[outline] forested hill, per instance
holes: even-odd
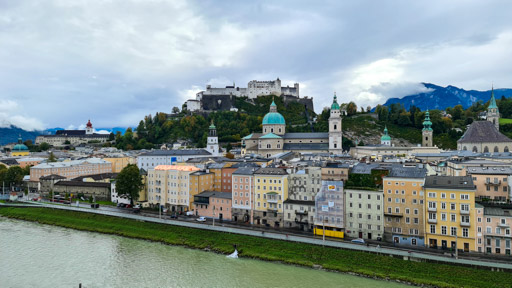
[[[484,91],[466,90],[452,86],[443,87],[428,83],[422,83],[429,91],[424,93],[420,93],[399,98],[389,98],[383,105],[388,107],[392,104],[399,103],[403,105],[405,109],[409,110],[411,106],[416,106],[422,110],[431,109],[435,109],[444,110],[449,107],[454,107],[457,105],[461,105],[465,110],[475,103],[481,101],[484,103],[488,102],[491,96],[491,90]],[[503,96],[507,98],[512,97],[512,89],[494,89],[494,94],[497,100]]]

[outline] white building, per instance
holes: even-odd
[[[212,154],[204,149],[184,149],[182,150],[155,150],[139,155],[137,159],[137,165],[139,169],[142,168],[146,170],[154,168],[159,165],[171,165],[175,164],[179,162],[184,162],[190,159],[203,157],[212,156]]]
[[[282,88],[281,81],[278,77],[276,80],[270,81],[261,81],[253,80],[248,83],[248,87],[246,88],[235,87],[234,82],[232,86],[227,86],[224,88],[212,88],[211,85],[207,85],[205,91],[202,91],[196,94],[196,101],[201,101],[203,95],[230,95],[240,97],[247,97],[251,99],[257,98],[259,96],[270,95],[274,95],[278,96],[285,95],[299,97],[299,84],[295,82],[293,87],[286,86]],[[195,101],[193,100],[187,100],[187,110],[194,111],[189,105],[189,101]],[[196,104],[192,103],[193,107],[196,108]]]

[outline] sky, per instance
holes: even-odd
[[[452,85],[469,90],[487,90],[491,87],[512,88],[512,22],[510,16],[512,1],[398,1],[270,1],[88,0],[0,0],[0,128],[12,124],[27,130],[57,127],[70,128],[83,127],[89,118],[95,127],[136,126],[145,115],[171,111],[173,106],[180,106],[208,84],[220,88],[233,83],[244,88],[250,80],[275,80],[278,76],[284,85],[300,82],[300,95],[314,97],[315,110],[319,112],[331,102],[334,91],[342,103],[353,101],[359,106],[374,106],[391,97],[400,97],[424,91],[421,81],[443,86]]]

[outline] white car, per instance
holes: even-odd
[[[356,239],[351,240],[352,243],[361,244],[365,244],[365,243],[364,239],[360,238]]]
[[[202,216],[196,219],[196,220],[200,222],[206,222],[206,218]]]

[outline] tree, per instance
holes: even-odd
[[[179,108],[175,106],[175,107],[172,108],[172,113],[175,114],[179,113],[180,111],[180,109]]]
[[[5,182],[6,182],[10,185],[18,185],[22,182],[24,174],[23,175],[23,170],[21,167],[17,166],[11,166],[7,171],[4,177]]]
[[[353,102],[352,101],[348,103],[347,108],[347,115],[350,116],[355,115],[357,111],[357,105]]]
[[[109,141],[111,141],[115,140],[115,136],[113,132],[112,131],[109,135]]]
[[[118,195],[125,195],[129,197],[132,205],[134,200],[139,198],[139,191],[143,188],[142,178],[139,172],[138,167],[134,164],[130,164],[123,168],[122,170],[118,175],[116,179],[116,188],[118,192]]]
[[[45,151],[49,149],[50,147],[50,145],[48,143],[44,142],[39,145],[39,146],[42,151]]]
[[[50,152],[49,159],[48,157],[48,162],[57,162],[57,160],[54,154],[52,153],[54,152]]]

